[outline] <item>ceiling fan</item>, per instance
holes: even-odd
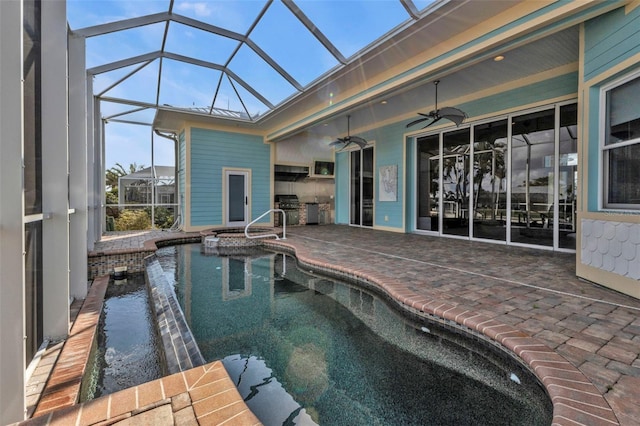
[[[439,80],[434,81],[435,89],[435,109],[427,114],[421,113],[417,114],[423,117],[406,124],[407,128],[419,123],[429,120],[433,120],[425,126],[423,128],[429,127],[443,118],[447,119],[453,122],[458,126],[460,125],[467,116],[466,113],[455,107],[445,107],[438,109],[437,102],[437,88]]]
[[[359,136],[350,136],[350,115],[347,116],[348,123],[348,127],[347,136],[342,138],[338,138],[334,141],[330,143],[330,146],[342,145],[341,151],[345,149],[348,146],[353,143],[359,146],[360,150],[367,145],[367,141]]]

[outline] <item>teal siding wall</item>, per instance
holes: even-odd
[[[178,157],[177,161],[178,165],[178,184],[179,188],[178,199],[179,209],[181,216],[181,225],[185,225],[185,218],[186,200],[185,202],[187,188],[186,183],[186,166],[187,162],[186,153],[186,138],[185,133],[183,130],[178,137]]]
[[[625,60],[640,53],[640,8],[636,7],[629,14],[625,14],[624,8],[617,9],[586,22],[584,27],[585,33],[584,70],[585,82],[598,79],[600,75]],[[589,87],[589,105],[585,105],[585,110],[588,115],[589,131],[588,149],[587,204],[588,211],[597,211],[599,203],[599,178],[602,172],[602,166],[599,161],[600,133],[600,88],[620,76],[640,68],[640,64],[636,63],[631,69],[623,70],[618,74]]]
[[[224,177],[223,172],[224,167],[251,169],[251,218],[254,218],[271,208],[270,183],[270,146],[263,143],[262,137],[249,135],[195,128],[191,128],[191,226],[223,225],[224,202],[222,198]],[[269,220],[268,216],[263,219],[266,224]]]
[[[600,145],[600,125],[599,121],[600,101],[600,89],[598,86],[589,88],[590,97],[589,102],[585,107],[589,116],[588,127],[589,140],[587,145],[588,157],[588,171],[586,192],[587,200],[587,207],[588,211],[597,211],[599,208],[599,178],[602,168],[599,155]]]
[[[608,69],[612,66],[640,52],[640,8],[636,7],[627,16],[624,7],[600,16],[585,23],[585,48],[584,69],[585,81],[590,80]]]
[[[404,136],[407,131],[405,124],[413,119],[358,134],[368,140],[375,140],[375,180],[376,184],[375,205],[375,226],[399,228],[409,232],[415,230],[415,205],[413,200],[415,175],[414,165],[415,161],[415,144],[408,144],[410,148],[403,159],[403,147],[406,142]],[[491,96],[461,105],[455,105],[467,112],[470,117],[467,121],[473,123],[473,117],[505,110],[517,111],[518,107],[564,96],[577,94],[579,77],[577,71],[505,92],[497,93]],[[347,153],[336,154],[336,223],[349,223],[348,174],[349,162]],[[379,172],[380,166],[398,164],[398,200],[394,202],[378,202]],[[406,176],[406,188],[403,187],[403,176]],[[403,218],[403,205],[407,207]],[[403,229],[403,219],[406,219]],[[384,220],[387,215],[388,221]]]
[[[404,171],[403,151],[402,146],[403,135],[406,130],[402,122],[357,135],[371,141],[375,141],[374,156],[374,182],[375,190],[374,199],[375,221],[374,226],[378,226],[402,228],[403,224],[402,212],[403,194],[402,178]],[[350,212],[349,189],[350,182],[349,175],[350,156],[348,152],[336,153],[336,194],[335,198],[336,214],[336,223],[349,224]],[[390,165],[398,165],[398,196],[395,202],[390,201],[378,202],[379,176],[379,167]],[[388,221],[384,220],[386,215]]]
[[[363,136],[369,140],[375,140],[374,157],[374,208],[375,214],[374,221],[374,226],[398,228],[403,229],[403,207],[404,199],[402,177],[405,172],[403,153],[403,145],[404,135],[406,128],[403,123],[397,123],[395,124],[383,127],[372,132],[368,132]],[[380,182],[379,167],[397,165],[398,170],[397,201],[379,201]]]

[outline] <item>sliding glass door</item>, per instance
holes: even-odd
[[[418,195],[417,204],[418,208],[417,217],[417,229],[422,230],[439,232],[439,204],[440,182],[439,174],[440,166],[439,162],[440,158],[439,139],[439,135],[432,135],[421,138],[417,140],[417,197]]]
[[[575,250],[575,218],[577,170],[577,104],[568,104],[509,117],[464,128],[418,137],[416,143],[416,230],[452,236],[562,249]]]
[[[474,127],[473,158],[473,198],[472,202],[473,218],[473,237],[477,238],[506,241],[507,199],[507,172],[506,168],[507,148],[507,120],[500,121],[478,125]]]
[[[373,227],[374,195],[374,154],[373,147],[367,147],[360,150],[355,150],[350,152],[350,225]]]
[[[577,150],[577,104],[561,106],[560,111],[558,178],[558,200],[557,207],[554,211],[555,226],[558,230],[558,244],[560,248],[576,249],[576,196],[578,176],[577,167],[578,163]]]
[[[445,234],[469,237],[469,206],[470,184],[470,132],[469,128],[443,133],[442,170],[442,216],[443,220],[442,231]]]
[[[553,164],[555,141],[554,127],[555,119],[554,109],[552,109],[515,117],[512,122],[511,151],[511,229],[510,238],[511,242],[549,246],[553,246],[553,229],[550,225],[550,211],[552,212],[554,197],[554,183]]]

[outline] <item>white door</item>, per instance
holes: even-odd
[[[232,227],[235,226],[244,226],[248,224],[249,220],[249,173],[245,171],[226,171],[225,175],[226,179],[226,226]]]

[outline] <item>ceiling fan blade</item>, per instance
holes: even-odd
[[[337,151],[339,152],[344,151],[352,142],[351,140],[346,140],[342,148]],[[346,137],[345,139],[347,139]]]
[[[358,145],[360,148],[361,149],[367,145],[367,141],[363,138],[358,136],[351,136],[350,139],[350,143],[354,143]]]
[[[338,138],[338,139],[334,141],[329,144],[331,146],[333,146],[341,144],[345,144],[345,142],[346,142],[344,138]]]
[[[443,118],[440,116],[436,118],[432,121],[432,122],[423,127],[423,129],[428,127],[439,121],[439,120]]]
[[[415,120],[411,122],[406,125],[407,128],[412,126],[421,122],[423,122],[432,118],[433,117],[424,116],[427,118],[422,118]],[[419,115],[423,115],[425,114],[421,114]]]
[[[445,118],[453,122],[458,126],[462,123],[467,116],[466,113],[457,108],[451,107],[445,107],[438,111],[439,115],[443,118]]]

